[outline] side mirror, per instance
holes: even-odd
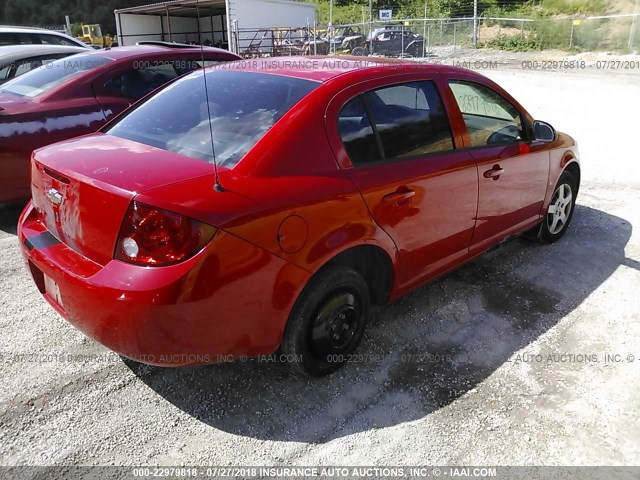
[[[533,125],[534,135],[534,141],[548,142],[552,142],[556,140],[557,136],[556,130],[549,124],[545,122],[536,120]]]

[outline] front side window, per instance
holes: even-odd
[[[444,107],[433,82],[423,81],[401,84],[370,91],[361,96],[363,103],[366,107],[366,113],[360,122],[360,142],[367,140],[366,148],[381,147],[380,155],[370,155],[365,159],[359,155],[365,147],[360,145],[357,151],[353,153],[353,133],[344,129],[344,111],[350,107],[351,102],[344,106],[339,118],[340,133],[348,155],[354,165],[377,162],[381,157],[385,161],[399,161],[423,157],[431,154],[453,150],[454,146],[450,127]],[[366,129],[371,124],[376,137],[372,140]]]
[[[167,87],[130,112],[107,130],[108,134],[212,163],[214,150],[218,164],[230,168],[236,165],[279,119],[304,97],[319,86],[318,82],[276,75],[247,72],[220,70],[206,71],[209,100],[208,105],[204,87],[204,73],[200,71],[190,74]]]
[[[520,112],[509,102],[496,92],[485,86],[471,82],[451,81],[449,84],[465,122],[472,147],[483,147],[495,145],[516,143],[524,138]]]
[[[4,64],[0,65],[0,81],[4,81],[8,79],[10,74],[13,67],[13,63],[7,63],[9,64]]]
[[[50,63],[12,80],[0,87],[0,92],[5,93],[10,93],[21,96],[32,98],[37,97],[52,90],[75,77],[89,70],[100,68],[113,60],[103,57],[92,55],[78,54]]]

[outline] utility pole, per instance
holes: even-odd
[[[333,26],[333,0],[330,0],[329,20],[329,26]]]
[[[631,26],[628,43],[628,47],[630,51],[632,51],[634,43],[634,39],[636,27],[638,16],[638,8],[639,0],[636,0],[634,8],[634,15]]]
[[[427,53],[425,41],[426,37],[427,23],[427,3],[425,0],[424,11],[423,34],[423,55],[421,56],[425,57]]]
[[[373,5],[372,0],[369,0],[369,14],[370,12],[369,19],[369,53],[371,53],[372,49],[372,43],[373,37],[372,39],[373,19]]]
[[[474,4],[473,23],[473,44],[475,49],[477,49],[478,37],[478,0],[474,0]]]

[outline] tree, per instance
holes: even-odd
[[[34,26],[59,26],[65,24],[65,15],[70,15],[72,22],[89,24],[96,23],[101,25],[104,33],[116,33],[114,10],[127,7],[152,3],[153,0],[102,0],[97,6],[95,1],[91,0],[0,0],[0,24]]]

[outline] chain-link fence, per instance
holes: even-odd
[[[514,50],[545,49],[553,49],[587,51],[613,51],[619,53],[627,53],[640,50],[640,37],[637,33],[639,20],[637,15],[618,15],[616,16],[574,17],[535,20],[525,19],[514,19],[492,18],[483,19],[478,30],[478,44],[492,47],[505,48]]]
[[[393,22],[376,22],[334,26],[330,28],[316,25],[309,25],[296,29],[236,30],[232,33],[236,52],[246,57],[321,54],[341,54],[428,57],[437,49],[448,48],[454,56],[458,48],[489,48],[514,51],[524,51],[554,49],[570,51],[607,51],[619,53],[632,53],[640,51],[640,14],[539,19],[517,18],[479,17],[475,26],[474,18],[447,18],[411,19]]]

